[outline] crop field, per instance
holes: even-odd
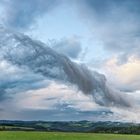
[[[0,134],[0,140],[140,140],[140,135],[127,135],[111,134],[102,134],[86,133],[71,133],[55,132],[21,132],[23,131],[19,132],[14,132],[16,131],[11,132],[5,131],[1,131]]]

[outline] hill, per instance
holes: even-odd
[[[82,121],[74,121],[64,122],[60,122],[54,121],[56,122],[38,121],[15,121],[5,120],[1,120],[0,123],[0,130],[19,131],[19,130],[30,131],[50,131],[67,132],[86,132],[103,133],[112,133],[129,134],[140,134],[140,124],[131,123],[115,122],[109,122],[111,121],[104,122],[100,122]]]

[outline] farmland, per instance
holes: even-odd
[[[112,134],[103,134],[87,133],[72,133],[56,132],[28,132],[20,131],[16,132],[16,131],[11,132],[5,131],[1,131],[0,134],[0,140],[63,140],[61,139],[66,140],[140,140],[140,135],[128,135]]]
[[[83,121],[76,121],[60,122],[56,122],[38,121],[19,121],[1,120],[0,123],[0,130],[3,131],[34,131],[53,132],[75,132],[84,133],[82,132],[91,133],[102,133],[119,134],[140,134],[140,124],[131,123],[115,122],[101,122]]]

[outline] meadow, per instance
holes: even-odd
[[[5,131],[1,131],[0,134],[0,140],[140,140],[140,135],[128,135],[112,134],[103,134],[87,133],[71,133],[55,132],[27,132],[21,131],[19,132],[13,131],[14,132],[10,131],[11,132]]]

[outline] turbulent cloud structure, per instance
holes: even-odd
[[[96,120],[99,116],[99,120],[105,120],[109,119],[118,120],[139,120],[140,113],[139,109],[140,105],[140,48],[140,0],[73,0],[69,1],[59,0],[1,0],[0,3],[0,28],[0,110],[1,118],[5,119],[14,118],[45,119],[50,115],[49,119],[53,119],[66,120],[73,118],[78,120],[85,119]],[[19,33],[19,31],[24,33]]]
[[[123,96],[118,92],[116,92],[110,89],[107,85],[105,76],[100,74],[96,72],[90,72],[85,66],[77,64],[71,61],[66,57],[57,53],[53,50],[48,47],[44,44],[38,41],[33,40],[27,36],[18,33],[14,33],[10,32],[5,29],[1,28],[0,31],[1,32],[0,37],[0,50],[1,48],[0,58],[8,63],[21,69],[28,69],[34,74],[39,74],[45,77],[50,80],[51,79],[62,82],[71,83],[69,84],[75,85],[84,93],[88,95],[92,95],[96,103],[97,103],[104,106],[112,106],[116,105],[121,106],[131,106],[131,105],[125,96],[125,98],[121,97]],[[6,83],[8,87],[3,88],[5,86],[1,85],[4,90],[8,90],[7,89],[14,85],[14,86],[18,87],[18,81],[16,84],[16,80],[8,83]],[[21,82],[23,83],[22,80],[28,83],[29,82],[25,80],[21,78]],[[29,79],[32,81],[28,81],[31,82],[35,80],[33,79]]]
[[[2,3],[5,8],[5,23],[9,26],[13,28],[17,28],[21,29],[28,28],[31,24],[35,22],[37,18],[41,16],[46,13],[47,13],[52,9],[58,4],[57,0],[25,0],[11,0],[13,1],[7,0],[3,0]]]

